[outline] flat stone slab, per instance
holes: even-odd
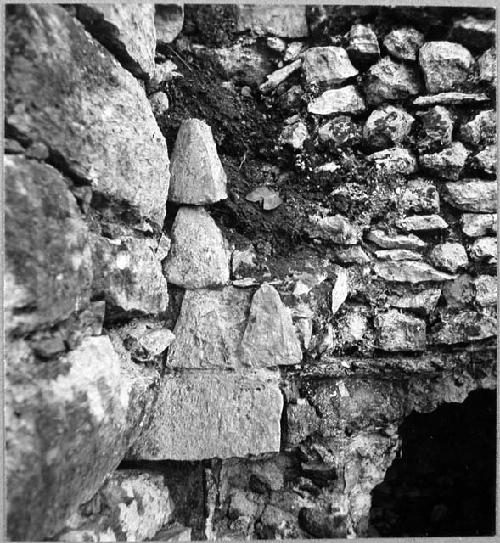
[[[298,38],[305,37],[309,34],[306,18],[306,6],[293,4],[291,5],[240,5],[237,9],[237,30],[241,32],[249,30],[257,35],[263,35],[268,34],[284,38]]]
[[[446,183],[446,192],[445,199],[454,207],[463,211],[479,213],[495,213],[497,209],[497,183],[493,181],[485,181],[472,179],[459,182]]]
[[[186,372],[181,375],[164,375],[159,396],[149,425],[131,450],[131,458],[147,460],[194,460],[239,457],[280,451],[280,420],[283,407],[283,398],[278,386],[278,374],[269,370],[261,370],[242,372],[209,371]]]

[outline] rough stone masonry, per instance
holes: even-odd
[[[378,535],[370,520],[371,495],[400,449],[399,427],[411,412],[426,413],[446,402],[463,402],[471,390],[496,387],[497,283],[496,82],[495,15],[492,9],[333,6],[140,4],[9,5],[6,10],[5,115],[5,271],[4,280],[7,530],[10,540],[109,541],[218,539],[337,538]]]

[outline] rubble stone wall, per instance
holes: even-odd
[[[5,143],[5,268],[4,291],[8,537],[13,540],[97,541],[175,539],[337,537],[376,535],[369,526],[371,497],[401,446],[397,430],[411,412],[426,413],[446,402],[463,402],[471,390],[496,387],[497,282],[496,85],[495,12],[490,9],[148,4],[78,5],[9,5],[6,12]]]

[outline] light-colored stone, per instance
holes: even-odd
[[[6,19],[6,60],[12,68],[6,78],[6,123],[30,141],[43,141],[50,150],[62,158],[71,173],[90,182],[94,191],[111,200],[123,201],[135,212],[159,226],[163,224],[169,181],[169,163],[166,143],[155,120],[148,100],[138,81],[127,71],[62,8],[55,5],[29,5],[22,7],[22,15]],[[54,69],[54,58],[57,58],[57,76],[47,77]]]
[[[262,204],[262,208],[266,211],[272,210],[278,207],[282,204],[282,200],[279,195],[276,191],[266,186],[259,186],[245,196],[245,199],[251,202],[256,203]]]
[[[405,217],[397,221],[396,225],[403,230],[411,232],[415,231],[442,230],[448,228],[448,225],[442,217],[438,215],[415,215],[413,216]]]
[[[433,343],[438,344],[450,345],[476,341],[487,339],[497,335],[497,322],[496,313],[485,312],[463,311],[458,312],[451,310],[441,313],[441,323],[433,334],[432,339]]]
[[[412,28],[405,27],[391,31],[385,38],[383,43],[390,54],[397,59],[407,61],[416,61],[420,47],[424,44],[424,37],[422,33]]]
[[[169,101],[166,93],[162,92],[157,92],[149,97],[150,104],[153,112],[156,118],[164,114],[168,111],[169,107]]]
[[[275,89],[289,77],[289,76],[300,68],[302,64],[302,59],[298,59],[291,63],[287,65],[280,69],[273,71],[271,74],[267,75],[266,81],[260,85],[259,90],[264,94],[268,93]]]
[[[453,121],[451,114],[446,108],[440,105],[437,105],[423,112],[420,112],[420,117],[423,124],[422,131],[426,136],[417,143],[420,151],[429,153],[439,151],[452,145]]]
[[[470,247],[469,252],[471,259],[477,261],[483,261],[489,264],[496,264],[497,260],[497,237],[483,237],[477,239]]]
[[[396,147],[389,149],[385,149],[366,156],[367,160],[375,163],[376,167],[390,175],[400,174],[401,175],[408,175],[414,173],[418,170],[418,165],[416,157],[407,149]]]
[[[337,113],[347,113],[355,115],[363,113],[366,109],[363,97],[360,95],[355,86],[351,85],[337,89],[327,90],[317,98],[312,100],[307,107],[309,113],[317,115],[329,115]]]
[[[477,146],[496,143],[496,111],[492,109],[488,109],[479,112],[469,121],[463,124],[460,128],[460,138],[466,143]]]
[[[403,211],[407,211],[430,213],[440,213],[440,198],[436,188],[435,184],[430,181],[423,179],[416,179],[408,181],[400,194],[398,198],[398,207]]]
[[[173,42],[182,30],[184,21],[184,13],[183,4],[178,3],[162,4],[157,3],[155,7],[154,23],[157,43],[161,45]]]
[[[415,99],[412,103],[416,106],[452,105],[478,104],[488,102],[489,98],[487,94],[481,93],[446,92],[428,96],[421,96]]]
[[[167,83],[171,82],[175,78],[183,78],[182,74],[178,70],[177,65],[169,59],[166,59],[162,64],[155,64],[155,67],[153,75],[148,82],[148,92],[154,92],[165,91]]]
[[[258,36],[267,34],[284,38],[300,38],[308,36],[308,29],[306,19],[306,5],[276,5],[270,6],[243,4],[238,6],[237,23],[237,31],[250,31]]]
[[[233,79],[237,82],[252,86],[257,86],[262,84],[273,68],[269,58],[253,45],[245,45],[238,42],[230,46],[203,50],[203,54],[208,55],[218,63],[226,79]]]
[[[216,202],[227,198],[227,178],[218,155],[211,128],[203,121],[196,119],[189,119],[182,122],[178,132],[171,164],[171,180],[168,199],[179,204],[204,205]]]
[[[496,36],[495,19],[479,19],[470,15],[462,19],[455,20],[451,29],[450,35],[451,39],[462,44],[467,47],[474,50],[483,50],[490,46],[494,45]]]
[[[178,211],[172,229],[172,247],[164,263],[164,272],[168,282],[190,289],[224,285],[229,282],[229,254],[222,234],[208,212],[201,208],[180,207]]]
[[[286,45],[285,41],[283,39],[276,37],[271,37],[273,36],[266,38],[266,44],[269,49],[277,53],[282,53],[285,51]]]
[[[152,250],[157,245],[152,241],[129,237],[112,240],[93,234],[91,239],[94,265],[93,293],[97,296],[103,296],[109,306],[115,310],[122,312],[156,314],[166,310],[168,303],[167,283],[163,275],[160,261]]]
[[[147,362],[156,357],[163,354],[175,339],[175,335],[158,320],[148,319],[135,319],[122,326],[114,328],[109,333],[113,340],[117,339],[113,336],[116,334],[121,338],[132,358],[134,362],[142,363]]]
[[[380,277],[385,280],[399,283],[403,282],[415,284],[430,281],[446,281],[453,280],[456,276],[441,272],[424,262],[412,261],[399,261],[397,262],[389,262],[375,263],[374,268],[375,273]]]
[[[374,149],[383,149],[394,146],[403,142],[408,135],[414,122],[414,118],[404,110],[391,105],[387,105],[373,111],[368,118],[363,129],[363,138],[368,145]]]
[[[474,161],[478,168],[484,173],[490,175],[495,175],[497,171],[497,145],[489,145],[480,152],[474,156]]]
[[[377,105],[387,101],[397,101],[404,100],[412,96],[418,95],[421,90],[417,71],[412,67],[393,62],[389,57],[384,57],[376,64],[370,67],[366,75],[365,91],[368,104]]]
[[[368,240],[385,249],[401,249],[416,250],[425,248],[427,244],[422,240],[413,234],[407,235],[393,234],[395,235],[388,234],[382,230],[374,229],[369,232],[367,236]]]
[[[4,155],[5,193],[5,246],[4,305],[5,331],[17,328],[28,329],[42,325],[53,324],[69,317],[71,313],[84,309],[89,304],[93,272],[91,247],[89,242],[87,226],[82,217],[74,196],[69,192],[65,178],[51,166],[35,161],[27,160],[21,155]],[[34,306],[37,311],[25,311]]]
[[[295,61],[298,57],[305,47],[305,43],[298,41],[294,41],[287,44],[286,50],[284,56],[284,62]]]
[[[356,76],[359,72],[351,63],[347,54],[346,50],[340,47],[329,46],[327,47],[314,47],[309,49],[304,53],[302,67],[304,72],[305,80],[308,85],[317,85],[321,87],[328,87],[342,85],[346,80]]]
[[[488,83],[494,87],[496,87],[497,83],[497,65],[496,48],[491,48],[484,52],[482,56],[478,59],[479,73],[480,80]]]
[[[419,56],[419,64],[423,72],[427,91],[432,94],[454,90],[467,79],[474,64],[474,59],[468,50],[459,44],[451,42],[442,41],[426,42],[420,49]]]
[[[313,238],[318,238],[331,241],[343,245],[355,245],[361,240],[361,232],[359,228],[352,224],[344,217],[340,215],[322,217],[314,215],[309,217],[311,225],[309,228],[310,234]]]
[[[393,249],[391,250],[384,249],[375,251],[375,255],[378,259],[383,260],[394,261],[409,260],[413,260],[417,261],[423,259],[422,255],[413,251],[406,249]]]
[[[426,347],[426,332],[425,321],[419,318],[408,315],[397,310],[389,310],[388,312],[377,315],[375,319],[375,327],[378,347],[385,351],[423,351]]]
[[[473,282],[473,278],[467,274],[461,274],[452,281],[443,284],[442,289],[443,296],[446,301],[446,306],[456,308],[464,307],[468,304],[473,302],[474,295]]]
[[[154,58],[156,46],[155,21],[155,5],[146,3],[132,5],[123,3],[104,4],[93,4],[77,5],[77,16],[84,24],[87,30],[119,58],[120,62],[136,76],[147,79],[154,73]]]
[[[351,146],[360,142],[361,138],[361,132],[360,125],[354,121],[347,115],[340,115],[320,126],[318,130],[318,138],[321,143],[330,143],[337,147],[342,146]]]
[[[498,286],[497,276],[479,275],[473,282],[475,289],[475,300],[478,305],[483,306],[497,306]]]
[[[298,150],[302,149],[305,141],[309,136],[305,122],[299,121],[289,125],[286,125],[280,135],[279,139],[279,143],[283,145],[290,145],[293,149]]]
[[[464,213],[461,218],[461,221],[463,233],[470,237],[480,237],[497,231],[497,214],[486,214]]]
[[[331,294],[331,308],[332,314],[337,313],[341,306],[346,300],[349,293],[348,274],[347,270],[340,268]]]
[[[352,263],[361,265],[370,263],[371,259],[369,255],[358,245],[353,246],[344,248],[338,248],[334,250],[335,259],[339,262],[343,264],[352,264]]]
[[[392,295],[388,297],[388,305],[401,309],[409,309],[427,314],[433,313],[435,310],[441,294],[441,289],[426,289],[414,294]]]
[[[458,270],[467,266],[469,262],[464,246],[458,243],[443,243],[445,244],[440,244],[433,248],[429,256],[432,263],[437,267],[453,273],[457,272]]]
[[[446,184],[446,193],[445,197],[452,206],[461,210],[478,213],[495,213],[497,208],[497,183],[492,181],[490,182],[471,179],[473,180],[465,180],[461,182],[449,183]]]
[[[283,407],[283,398],[278,387],[278,374],[269,370],[238,372],[207,371],[186,373],[182,375],[167,375],[163,378],[159,397],[155,410],[151,415],[151,423],[131,450],[131,458],[157,460],[165,459],[180,460],[199,460],[203,459],[241,457],[251,454],[278,452],[280,448],[280,420]]]
[[[378,60],[380,56],[380,50],[377,37],[374,31],[366,25],[356,24],[351,27],[349,34],[349,44],[347,50],[352,61],[362,67],[366,67],[372,64]]]
[[[451,146],[437,153],[425,154],[419,156],[419,162],[422,168],[434,175],[447,179],[454,180],[458,179],[465,165],[469,152],[461,142],[454,142]]]

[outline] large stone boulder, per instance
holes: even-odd
[[[446,183],[446,190],[445,199],[454,207],[463,211],[478,213],[494,213],[497,209],[497,183],[492,181],[485,181],[471,179],[458,182]]]
[[[92,254],[88,236],[88,231],[74,196],[67,188],[67,181],[54,167],[17,155],[6,155],[4,159],[5,185],[5,250],[4,303],[6,332],[15,328],[27,330],[42,325],[52,325],[68,317],[74,312],[85,308],[90,301],[92,277]]]
[[[152,76],[154,69],[154,59],[156,44],[154,17],[155,9],[154,4],[145,3],[137,4],[126,4],[122,3],[106,4],[85,4],[76,6],[77,17],[82,21],[88,31],[117,57],[124,66],[132,72],[135,76],[147,79]]]
[[[156,123],[148,100],[138,81],[114,59],[112,55],[86,33],[82,25],[74,19],[62,8],[55,5],[19,5],[10,10],[6,22],[6,63],[5,86],[7,98],[5,112],[8,129],[15,133],[19,139],[28,143],[40,141],[46,144],[55,160],[74,176],[92,185],[93,190],[103,196],[105,201],[114,200],[128,206],[132,212],[162,227],[169,182],[169,163],[166,143]]]
[[[224,372],[220,370],[206,370],[202,372],[191,372],[180,375],[171,374],[164,377],[158,399],[149,424],[130,452],[131,458],[155,460],[169,459],[178,460],[199,460],[203,459],[241,457],[269,452],[278,452],[280,448],[280,421],[283,405],[283,398],[278,387],[278,373],[262,369],[254,371]]]
[[[196,119],[187,119],[181,125],[178,132],[171,163],[171,178],[168,199],[176,203],[192,205],[205,205],[227,198],[226,186],[227,178],[218,155],[211,128],[203,121]]]
[[[157,372],[141,369],[124,359],[120,360],[107,336],[85,338],[80,347],[57,360],[53,360],[40,367],[23,341],[11,342],[6,351],[7,388],[6,403],[6,465],[8,504],[8,536],[14,540],[37,540],[53,536],[80,504],[90,499],[102,484],[106,475],[118,466],[129,446],[134,441],[152,401],[152,387]]]

